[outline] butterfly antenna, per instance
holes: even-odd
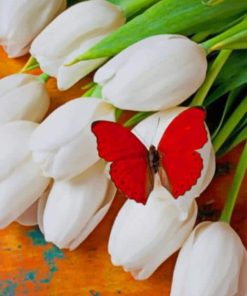
[[[158,117],[157,124],[153,134],[153,136],[150,142],[150,146],[149,144],[150,147],[154,141],[155,138],[157,134],[158,129],[160,124],[160,117]]]

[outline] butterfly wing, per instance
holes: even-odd
[[[174,197],[177,198],[189,190],[197,181],[201,174],[203,167],[203,161],[200,155],[196,150],[202,148],[207,141],[207,133],[204,122],[205,118],[205,111],[201,108],[193,107],[182,112],[172,121],[164,133],[159,144],[158,149],[162,159],[162,165],[166,172],[169,182],[169,187]]]
[[[112,180],[118,189],[122,192],[129,198],[141,203],[145,204],[150,193],[153,187],[153,175],[149,166],[148,159],[148,151],[146,148],[138,138],[126,128],[119,124],[114,122],[104,121],[97,121],[92,124],[92,131],[95,135],[97,139],[97,145],[99,156],[108,162],[112,162],[110,170],[110,173]]]

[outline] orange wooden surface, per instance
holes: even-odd
[[[50,244],[46,244],[37,228],[23,227],[15,223],[0,232],[0,296],[24,295],[41,296],[49,295],[56,296],[60,295],[77,296],[119,296],[168,296],[169,294],[173,268],[175,263],[176,254],[162,265],[149,280],[138,282],[120,268],[112,266],[107,251],[107,242],[112,224],[117,213],[124,201],[123,197],[117,196],[109,212],[103,221],[82,245],[74,252],[62,251]],[[231,153],[218,161],[222,168],[230,167],[229,172],[223,169],[223,173],[214,178],[210,186],[198,200],[200,207],[205,208],[205,204],[209,202],[212,208],[212,218],[216,218],[221,208],[233,176],[235,166],[242,148],[240,145]],[[241,192],[233,218],[233,226],[242,238],[243,242],[247,247],[247,186],[242,186]],[[82,94],[81,86],[89,81],[87,79],[80,82],[70,90],[62,93],[57,90],[55,80],[51,79],[48,83],[48,87],[51,97],[51,110],[71,99],[78,97]],[[24,64],[27,57],[9,60],[0,47],[0,78],[18,72]]]

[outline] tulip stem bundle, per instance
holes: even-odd
[[[213,141],[213,145],[216,153],[218,151],[231,134],[234,129],[240,121],[246,114],[247,110],[247,96],[246,96],[232,114],[218,134]]]
[[[245,145],[239,161],[233,181],[233,182],[228,195],[220,220],[226,222],[230,223],[231,218],[234,208],[238,195],[240,188],[246,172],[247,166],[247,143],[245,143]]]
[[[206,97],[214,82],[222,68],[228,59],[232,52],[232,50],[222,50],[220,52],[208,71],[207,76],[203,84],[194,97],[191,103],[191,106],[203,105],[203,103]]]
[[[213,51],[223,49],[241,49],[246,48],[246,40],[244,40],[247,36],[247,16],[245,16],[243,20],[241,22],[220,34],[202,43],[202,45],[209,54]]]

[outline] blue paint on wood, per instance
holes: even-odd
[[[36,282],[36,275],[34,271],[29,271],[31,272],[26,273],[25,277],[25,281],[30,281],[34,283]]]
[[[56,263],[56,259],[62,259],[64,258],[64,254],[62,250],[53,245],[52,247],[47,250],[46,249],[43,253],[44,259],[47,263],[49,267],[49,271],[48,276],[40,281],[42,283],[50,283],[55,273],[58,269]]]
[[[17,286],[18,285],[10,280],[7,280],[3,282],[0,282],[0,295],[3,296],[15,296],[15,291]]]
[[[33,245],[38,246],[42,246],[47,245],[47,242],[45,240],[43,235],[38,228],[34,228],[36,229],[33,229],[27,232],[27,236],[31,238]]]

